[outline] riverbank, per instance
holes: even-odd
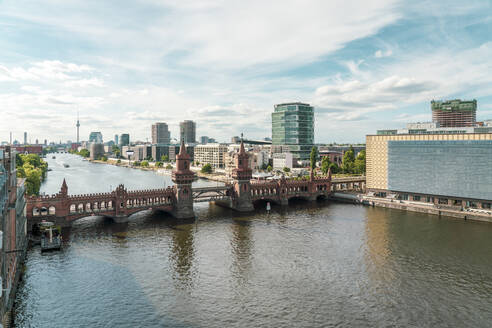
[[[390,200],[358,194],[342,193],[334,193],[332,199],[342,202],[359,203],[367,205],[400,210],[443,216],[460,219],[487,222],[492,223],[492,213],[483,210],[473,209],[462,210],[440,207],[433,204],[418,202],[398,200]]]
[[[172,169],[167,169],[163,167],[156,167],[154,162],[149,162],[149,166],[144,167],[140,166],[136,166],[130,165],[128,160],[120,160],[120,163],[118,163],[118,159],[110,158],[106,161],[98,160],[88,160],[89,162],[99,164],[107,164],[116,166],[129,168],[141,170],[146,171],[155,171],[159,174],[172,175]],[[226,177],[226,175],[221,173],[213,173],[209,174],[200,172],[201,167],[193,167],[193,165],[190,169],[195,172],[198,178],[224,183],[232,182],[230,178]]]

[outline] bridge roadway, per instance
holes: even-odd
[[[182,199],[190,196],[175,186],[160,189],[138,190],[129,191],[121,184],[113,192],[81,195],[69,195],[67,186],[64,179],[60,192],[49,196],[35,196],[27,197],[26,215],[28,220],[28,226],[31,230],[33,225],[44,220],[53,221],[63,226],[69,225],[74,221],[87,216],[100,216],[109,217],[118,222],[123,222],[132,214],[145,210],[163,211],[175,215]],[[316,177],[312,176],[310,180],[301,180],[287,179],[260,181],[243,181],[239,188],[235,183],[222,186],[191,188],[191,198],[190,202],[214,202],[218,204],[236,209],[242,204],[249,204],[249,209],[253,208],[252,203],[259,201],[268,201],[282,205],[287,205],[290,198],[303,198],[311,201],[321,197],[328,197],[335,191],[365,191],[365,177],[353,177],[333,179],[329,176]]]

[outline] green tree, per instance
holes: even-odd
[[[332,164],[328,156],[323,156],[321,163],[321,170],[325,175],[329,173],[328,172],[330,168],[330,164]]]
[[[86,158],[90,156],[90,154],[89,150],[85,149],[81,149],[81,152],[80,150],[79,155]]]
[[[115,154],[116,157],[118,158],[121,152],[120,148],[116,145],[112,145],[112,153]]]
[[[141,167],[149,167],[149,162],[146,160],[145,160],[140,163]]]
[[[343,159],[342,162],[342,169],[343,173],[353,173],[354,171],[354,163],[355,159],[353,147],[351,146],[350,145],[350,149],[344,153]]]
[[[329,168],[331,172],[332,173],[334,174],[339,172],[340,170],[339,166],[335,163],[331,163],[329,166]]]
[[[286,167],[285,168],[284,166],[283,171],[286,173],[290,172],[290,168]]]
[[[121,164],[121,159],[118,159],[117,162],[117,164]]]
[[[208,163],[206,164],[201,168],[201,172],[204,173],[208,174],[212,173],[212,166]]]
[[[271,165],[268,165],[266,169],[267,169],[268,172],[271,172],[273,169]]]
[[[155,164],[156,167],[162,167],[163,165],[163,163],[159,161],[158,160]]]
[[[101,155],[101,160],[105,162],[109,159],[107,157],[103,155],[102,157]]]
[[[174,167],[170,164],[167,164],[165,168],[168,170],[170,170]]]
[[[23,168],[24,177],[26,178],[26,191],[28,195],[38,195],[39,193],[40,188],[42,179],[42,170],[39,168],[37,168],[30,164],[26,163],[24,163]]]
[[[364,150],[362,150],[357,156],[354,162],[354,173],[359,174],[365,175],[366,171],[366,151]]]
[[[310,167],[313,171],[316,167],[316,163],[318,158],[318,152],[316,147],[314,146],[313,145],[310,155]]]
[[[161,157],[161,161],[164,162],[169,162],[169,158],[168,155],[162,155]]]
[[[134,165],[132,166],[139,166],[142,164],[138,161],[134,161],[132,164]]]

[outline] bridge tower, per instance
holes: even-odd
[[[254,209],[251,198],[250,181],[252,177],[252,171],[248,164],[249,156],[246,152],[244,148],[243,140],[241,140],[240,149],[235,159],[235,166],[236,166],[233,170],[232,177],[234,180],[234,191],[233,208],[237,210],[242,212],[251,211]]]
[[[176,155],[176,168],[172,173],[172,181],[174,182],[175,194],[175,201],[173,214],[177,219],[194,218],[192,188],[192,183],[195,179],[195,173],[190,170],[191,158],[186,149],[184,142],[184,138],[181,139],[180,151],[178,155]]]

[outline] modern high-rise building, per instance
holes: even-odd
[[[454,100],[440,101],[431,101],[432,117],[433,122],[438,123],[440,127],[468,127],[476,125],[476,120],[477,100],[463,101],[459,99]]]
[[[272,149],[279,148],[274,146],[286,146],[293,155],[294,159],[299,160],[308,160],[311,149],[314,143],[314,108],[308,104],[297,102],[289,103],[278,104],[274,106],[274,111],[272,114]],[[284,149],[285,147],[280,147]]]
[[[123,146],[128,146],[130,143],[130,138],[129,134],[121,134],[119,139],[121,148]]]
[[[114,140],[115,145],[118,145],[119,143],[119,136],[116,134],[115,133]]]
[[[27,143],[27,132],[24,132],[24,145],[28,144]]]
[[[152,143],[155,144],[169,144],[170,142],[170,132],[168,129],[168,125],[165,123],[158,122],[152,125]]]
[[[180,122],[180,138],[184,138],[184,142],[187,143],[196,143],[196,123],[190,120],[186,120],[182,122]]]
[[[103,143],[102,133],[100,132],[91,132],[89,136],[89,142],[99,143]]]

